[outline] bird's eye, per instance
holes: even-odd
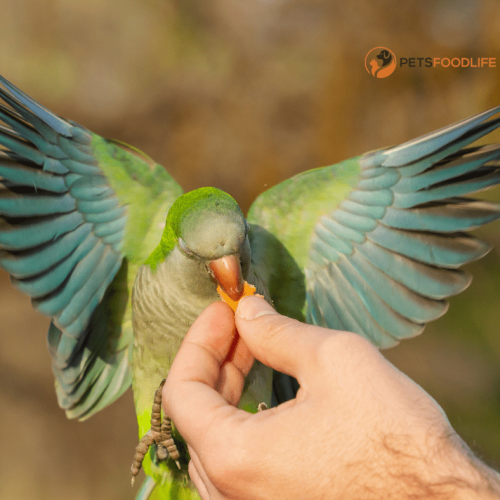
[[[195,253],[190,250],[182,238],[179,238],[178,241],[179,247],[184,254],[188,257],[191,258],[195,258],[197,257]]]

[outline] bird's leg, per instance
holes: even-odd
[[[142,465],[143,460],[150,446],[153,444],[157,445],[156,455],[159,460],[165,460],[170,456],[175,462],[180,470],[180,465],[179,461],[180,455],[172,437],[172,425],[171,420],[166,414],[162,420],[161,416],[162,400],[162,389],[165,382],[165,378],[155,392],[151,415],[151,428],[142,438],[136,448],[133,461],[131,468],[131,475],[132,473],[131,484],[133,485]]]
[[[260,402],[262,403],[259,403],[257,408],[258,412],[260,412],[266,410],[268,407],[266,403],[264,402]]]
[[[181,468],[179,461],[180,455],[176,445],[172,436],[172,423],[170,418],[166,415],[165,415],[161,423],[160,436],[160,442],[157,443],[157,455],[160,460],[166,459],[169,455],[174,461],[179,469]]]

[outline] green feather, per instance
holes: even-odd
[[[168,211],[174,200],[182,194],[182,189],[163,168],[143,153],[120,142],[108,140],[94,134],[92,141],[95,156],[110,185],[116,193],[122,205],[126,205],[128,209],[128,221],[124,244],[124,253],[140,265],[145,261],[151,251],[157,244],[161,233],[158,228],[162,226]]]

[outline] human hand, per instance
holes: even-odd
[[[229,307],[220,302],[214,303],[203,312],[188,332],[172,366],[163,391],[164,408],[188,444],[191,460],[188,472],[203,499],[255,499],[416,498],[500,498],[499,476],[478,461],[452,429],[442,409],[426,392],[392,365],[367,341],[357,334],[335,331],[304,324],[277,314],[265,301],[256,297],[248,297],[241,301],[234,317]],[[237,408],[245,379],[255,358],[267,365],[297,378],[300,388],[295,399],[257,414],[250,414]]]

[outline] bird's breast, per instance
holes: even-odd
[[[153,394],[161,380],[166,377],[173,360],[188,329],[203,310],[212,302],[219,299],[215,287],[210,281],[203,269],[189,271],[177,262],[174,255],[174,259],[160,263],[154,271],[147,265],[141,266],[136,278],[132,294],[134,341],[133,366],[134,380],[134,392]],[[197,281],[192,271],[199,271],[194,274],[201,277]]]

